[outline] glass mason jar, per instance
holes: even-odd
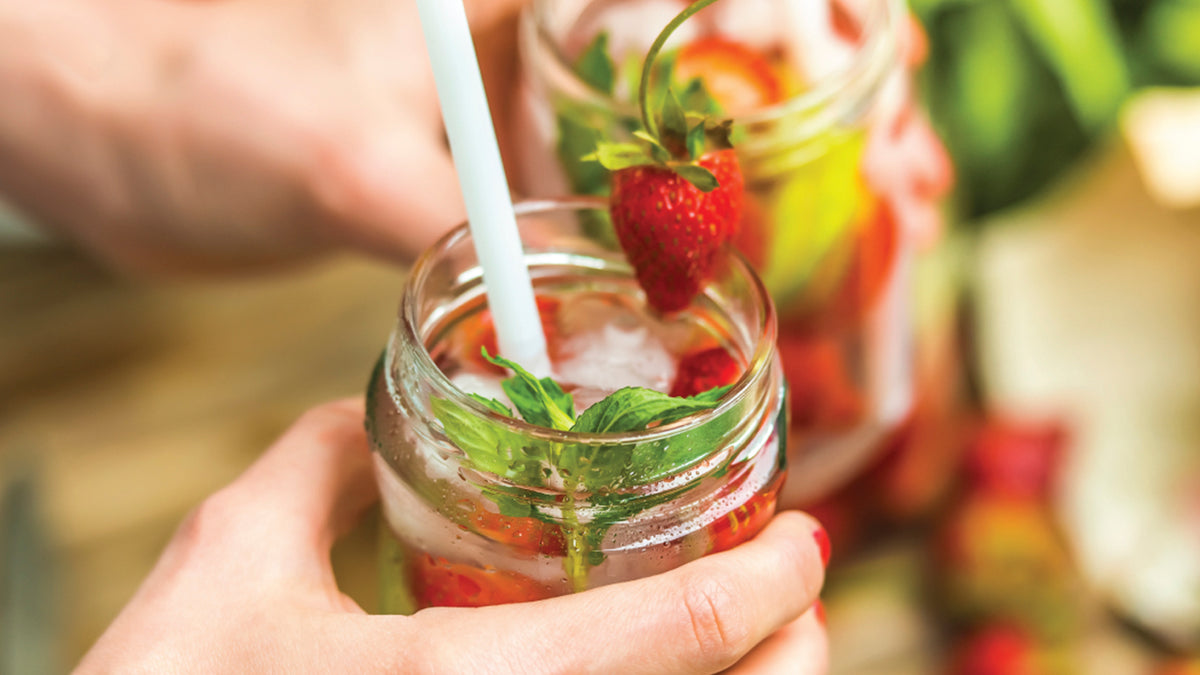
[[[404,614],[428,606],[474,606],[537,599],[654,574],[734,545],[754,535],[772,516],[785,468],[786,393],[774,345],[776,320],[769,296],[745,260],[732,258],[724,274],[708,286],[691,308],[665,319],[642,312],[606,314],[597,307],[641,305],[640,290],[623,255],[586,235],[587,225],[605,204],[579,199],[518,205],[519,225],[540,308],[550,299],[561,309],[546,330],[556,373],[565,367],[558,357],[572,338],[602,336],[609,327],[694,346],[696,335],[727,350],[745,369],[716,407],[642,432],[585,434],[536,427],[483,406],[456,385],[473,376],[462,365],[479,352],[478,326],[486,324],[486,297],[470,234],[464,225],[448,235],[418,260],[405,286],[396,326],[368,388],[367,421],[384,513],[382,565],[383,611]],[[590,354],[605,357],[604,342]],[[587,391],[574,391],[581,408]],[[647,324],[630,328],[630,316]]]
[[[896,215],[908,201],[893,198],[897,186],[886,144],[908,124],[909,82],[899,43],[906,14],[902,0],[828,0],[827,14],[851,47],[842,66],[821,74],[790,98],[758,109],[733,111],[734,141],[746,177],[747,205],[737,244],[763,279],[776,304],[780,326],[778,348],[791,390],[791,476],[783,497],[786,505],[804,504],[824,496],[862,469],[910,412],[913,405],[911,279],[913,236]],[[512,117],[518,154],[512,173],[518,191],[526,195],[577,193],[607,195],[607,176],[595,163],[580,162],[589,128],[614,139],[628,140],[639,116],[630,89],[619,85],[612,95],[590,87],[573,66],[600,30],[606,30],[611,51],[626,50],[637,58],[614,57],[617,72],[631,72],[661,27],[687,3],[675,0],[535,0],[522,19],[520,39],[522,77]],[[685,22],[667,47],[715,35],[728,36],[777,55],[803,47],[804,34],[788,32],[789,14],[799,3],[782,0],[721,0]],[[881,153],[891,164],[868,161]],[[708,16],[719,9],[730,14]]]

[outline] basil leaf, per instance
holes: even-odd
[[[600,32],[580,56],[575,65],[575,70],[578,76],[586,83],[597,90],[609,95],[613,93],[615,82],[615,66],[608,53],[608,36],[606,32]]]
[[[511,369],[516,375],[501,382],[502,386],[509,398],[525,420],[531,424],[553,429],[564,430],[570,429],[574,422],[573,400],[550,378],[539,379],[511,360],[491,356],[485,347],[480,347],[483,357],[495,365]]]

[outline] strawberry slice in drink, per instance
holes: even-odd
[[[467,524],[461,527],[497,542],[519,550],[555,556],[562,556],[566,549],[565,539],[559,526],[528,517],[507,516],[477,506],[467,519]]]
[[[687,355],[680,361],[675,378],[670,391],[670,396],[683,397],[694,396],[708,390],[733,384],[741,376],[742,367],[727,350],[721,347],[714,347]]]
[[[701,79],[707,91],[725,111],[736,112],[752,110],[784,101],[785,89],[783,81],[773,64],[758,52],[740,43],[721,36],[710,36],[693,42],[680,49],[675,66],[675,78],[685,83],[697,78]]]
[[[433,607],[477,607],[540,600],[553,595],[548,589],[525,576],[513,572],[449,562],[446,558],[434,557],[425,553],[416,553],[410,564],[411,584],[418,610]]]
[[[775,513],[778,494],[785,478],[782,471],[775,480],[745,503],[728,512],[725,516],[714,521],[708,528],[710,543],[708,553],[716,553],[729,550],[751,539],[764,529]]]

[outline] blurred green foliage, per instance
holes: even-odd
[[[911,5],[928,30],[932,55],[922,74],[922,88],[931,112],[959,170],[957,201],[960,218],[971,221],[1035,195],[1088,153],[1093,144],[1111,131],[1122,102],[1137,88],[1157,85],[1200,86],[1200,0],[910,0]]]

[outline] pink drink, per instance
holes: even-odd
[[[494,352],[494,332],[485,306],[468,234],[461,229],[425,256],[412,273],[401,309],[401,320],[369,387],[368,418],[385,514],[383,577],[385,612],[406,612],[428,606],[473,606],[537,599],[662,572],[711,552],[727,549],[754,535],[770,519],[782,480],[784,391],[773,347],[774,319],[767,296],[747,266],[738,261],[689,309],[665,319],[646,312],[643,296],[621,255],[583,237],[581,222],[592,211],[543,205],[537,214],[524,217],[521,224],[529,260],[555,373],[579,414],[618,388],[634,386],[665,392],[676,383],[680,363],[701,352],[726,353],[737,365],[736,380],[715,408],[640,432],[585,434],[538,427],[494,413],[465,395],[470,392],[511,404],[500,382],[510,376],[480,356],[481,345]]]

